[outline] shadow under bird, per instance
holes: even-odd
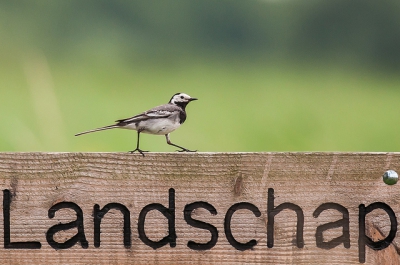
[[[168,104],[161,105],[129,118],[118,120],[117,119],[116,124],[102,127],[79,133],[74,136],[77,136],[94,132],[117,128],[135,130],[137,131],[137,142],[136,149],[135,149],[129,153],[140,152],[144,157],[144,153],[149,151],[144,151],[139,148],[139,143],[140,133],[145,133],[157,135],[165,135],[168,144],[177,147],[181,149],[180,152],[196,152],[172,143],[169,137],[169,134],[181,126],[185,121],[187,117],[185,109],[188,103],[197,99],[198,98],[193,98],[184,93],[177,93],[173,95]]]

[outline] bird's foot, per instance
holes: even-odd
[[[137,151],[138,152],[144,157],[145,155],[144,154],[145,152],[149,152],[150,151],[145,151],[138,148],[135,148],[137,149],[128,152],[128,153],[132,153],[131,154]]]
[[[180,149],[182,150],[176,150],[179,152],[197,152],[197,150],[191,150],[184,148]]]

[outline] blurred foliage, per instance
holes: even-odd
[[[295,57],[334,58],[340,57],[344,59],[350,57],[365,63],[376,63],[392,67],[400,67],[400,2],[396,0],[375,1],[371,0],[294,1],[284,0],[257,1],[221,0],[168,0],[116,1],[98,0],[76,1],[1,1],[0,6],[3,41],[11,45],[17,43],[23,47],[37,46],[46,51],[66,54],[82,49],[102,49],[130,57],[135,51],[141,53],[163,53],[167,51],[179,52],[183,50],[196,52],[203,50],[220,52],[261,53],[289,58]]]
[[[13,1],[0,1],[0,104],[0,151],[126,151],[133,148],[136,136],[134,132],[118,130],[74,138],[73,134],[83,130],[106,125],[117,119],[125,118],[167,101],[175,92],[184,92],[201,99],[188,106],[188,123],[171,135],[172,141],[188,148],[203,151],[334,151],[397,151],[400,147],[397,104],[400,97],[400,2],[396,0],[373,1],[369,0],[333,0],[329,1],[259,0],[240,1],[236,0],[170,0],[112,1],[100,0],[72,1],[27,0]],[[155,151],[173,151],[163,137],[143,136],[143,148]]]

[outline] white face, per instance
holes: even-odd
[[[195,100],[188,95],[184,93],[179,93],[177,94],[176,94],[171,98],[170,103],[174,104],[182,102],[182,103],[186,103],[192,101],[190,100]]]

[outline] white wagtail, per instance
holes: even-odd
[[[160,105],[142,113],[126,119],[117,120],[115,124],[79,133],[74,136],[105,130],[117,128],[136,130],[137,132],[137,142],[136,149],[129,153],[133,153],[137,151],[144,156],[144,151],[139,148],[139,138],[141,132],[145,133],[159,135],[165,135],[168,144],[182,149],[178,151],[195,152],[172,143],[168,135],[179,127],[185,122],[187,116],[185,109],[188,103],[197,99],[198,98],[193,98],[186,94],[182,93],[177,93],[173,95],[168,104]]]

